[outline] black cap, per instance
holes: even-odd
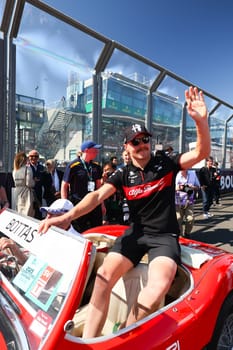
[[[152,136],[153,135],[149,132],[148,131],[145,126],[141,124],[136,123],[134,124],[133,124],[129,127],[126,129],[125,134],[124,143],[127,143],[131,141],[139,135],[142,134],[144,134],[148,136]]]

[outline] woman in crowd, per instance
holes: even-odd
[[[21,214],[29,216],[34,217],[35,212],[34,207],[34,202],[35,198],[34,191],[35,182],[33,176],[32,170],[27,164],[27,157],[24,152],[20,152],[15,155],[14,164],[13,177],[15,184],[15,198],[16,210]]]

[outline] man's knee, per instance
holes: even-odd
[[[100,288],[105,291],[108,292],[110,292],[117,280],[108,268],[103,264],[98,268],[96,276],[95,285],[96,288]]]

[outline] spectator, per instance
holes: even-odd
[[[164,150],[165,152],[168,156],[172,156],[174,151],[173,147],[171,145],[167,145],[169,146],[166,146]]]
[[[52,183],[52,185],[47,196],[47,205],[48,205],[52,204],[55,200],[61,198],[61,185],[64,173],[64,172],[56,168],[56,161],[52,159],[47,159],[45,166],[46,164],[47,171],[50,175]]]
[[[50,191],[49,189],[50,189],[52,185],[52,180],[45,171],[45,169],[43,165],[39,162],[39,154],[37,150],[31,150],[29,153],[29,165],[32,170],[35,183],[34,189],[36,198],[35,199],[35,218],[40,219],[38,220],[42,219],[42,214],[41,216],[40,208],[42,205],[43,191],[45,200],[47,195]]]
[[[118,160],[116,156],[112,156],[110,159],[110,161],[114,170],[118,169],[117,168],[118,162]]]
[[[215,182],[214,176],[215,178],[214,173],[216,173],[216,170],[214,166],[213,168],[213,157],[209,156],[206,160],[206,166],[202,167],[199,172],[199,179],[201,188],[203,207],[203,217],[204,219],[208,219],[212,217],[214,215],[208,211],[210,210],[210,209],[213,203],[214,187],[214,180]]]
[[[104,201],[104,209],[105,207],[103,218],[103,224],[123,224],[122,205],[122,199],[123,199],[120,191],[116,191],[115,193]],[[103,185],[114,172],[115,171],[113,167],[111,162],[106,162],[103,168],[102,183]]]
[[[221,171],[219,167],[217,166],[219,165],[217,161],[216,163],[215,161],[214,166],[216,170],[214,174],[214,196],[213,194],[214,205],[218,205],[221,206],[220,199],[220,190],[221,186],[220,182],[221,178]]]
[[[94,161],[98,153],[98,149],[103,146],[99,145],[92,141],[86,141],[81,144],[82,157],[79,157],[67,165],[63,178],[61,189],[61,198],[69,198],[73,204],[77,204],[79,202],[84,198],[87,193],[92,192],[100,187],[101,187],[102,170],[99,164]],[[81,218],[78,219],[73,222],[74,227],[81,233],[87,229],[93,227],[97,226],[102,225],[102,210],[101,205],[99,205],[89,213]]]
[[[104,163],[103,169],[101,183],[103,185],[109,177],[110,176],[114,173],[115,170],[112,165],[111,161]]]
[[[129,314],[126,324],[128,326],[147,316],[156,310],[173,282],[180,261],[179,230],[175,208],[175,176],[180,169],[188,169],[208,155],[210,151],[210,139],[207,114],[207,110],[202,92],[198,92],[197,88],[190,87],[185,93],[188,112],[196,123],[197,133],[196,147],[191,151],[172,158],[162,154],[158,157],[151,154],[150,134],[145,127],[139,124],[133,124],[130,129],[126,130],[124,147],[129,152],[132,163],[128,166],[117,170],[101,188],[88,194],[85,198],[70,211],[59,218],[44,220],[38,228],[38,232],[46,232],[51,225],[62,227],[75,218],[81,217],[92,210],[104,200],[115,193],[117,189],[123,189],[128,202],[131,216],[131,224],[122,236],[117,238],[111,252],[107,255],[98,271],[89,307],[83,334],[84,339],[99,336],[106,318],[111,290],[117,280],[139,262],[146,252],[149,257],[149,270],[147,286],[141,290]]]
[[[26,153],[20,152],[15,155],[14,162],[13,177],[15,185],[15,191],[16,211],[22,214],[29,216],[34,217],[35,213],[35,194],[34,190],[35,182],[33,176],[32,168],[27,166],[27,158]]]
[[[125,150],[122,152],[122,155],[123,163],[118,166],[121,167],[128,165],[129,163],[130,165],[130,161],[131,161],[129,153]]]
[[[49,206],[45,207],[45,206],[40,208],[40,209],[43,214],[45,213],[47,218],[50,218],[59,216],[69,211],[73,208],[73,206],[72,202],[67,199],[57,199]],[[76,231],[72,225],[71,224],[67,226],[66,226],[65,230],[76,235],[80,235],[80,233]]]
[[[6,191],[4,186],[0,184],[0,209],[7,208],[11,207],[10,206],[10,204],[8,200]]]
[[[180,235],[188,237],[192,230],[194,222],[194,205],[195,197],[196,193],[200,187],[200,184],[195,171],[193,170],[181,170],[176,177],[176,212],[180,230]],[[183,227],[183,222],[184,224],[184,230]]]
[[[127,225],[129,225],[130,221],[130,214],[128,204],[126,198],[122,198],[122,206],[121,204],[122,211],[122,224]],[[131,159],[129,154],[125,149],[122,153],[122,156],[123,162],[124,163],[120,164],[119,168],[121,168],[130,164],[131,163]],[[122,195],[123,197],[123,194]]]

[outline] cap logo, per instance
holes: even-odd
[[[142,132],[142,129],[140,124],[133,124],[132,127],[132,131],[135,132],[133,133]]]

